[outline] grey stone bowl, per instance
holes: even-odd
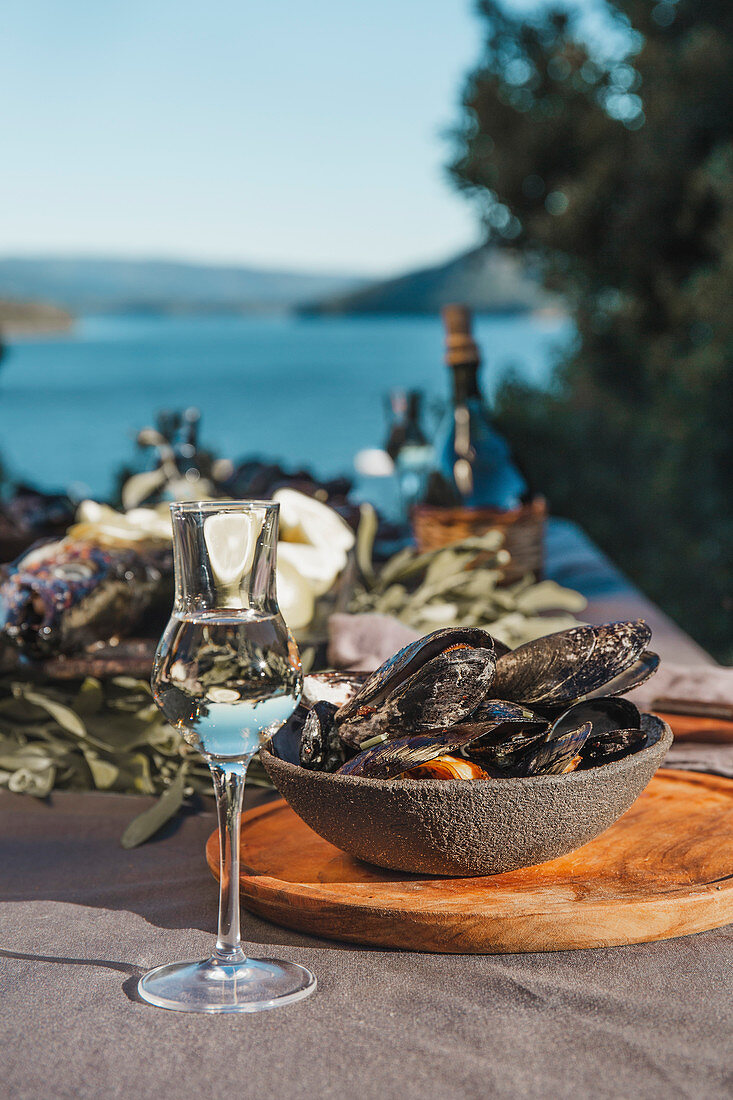
[[[261,760],[274,785],[296,813],[322,838],[360,859],[389,869],[446,876],[479,876],[496,874],[551,860],[580,847],[605,830],[629,808],[649,782],[662,761],[673,739],[670,727],[652,715],[642,715],[642,727],[648,735],[644,748],[619,760],[604,765],[563,775],[481,780],[370,779],[309,771],[261,749]]]

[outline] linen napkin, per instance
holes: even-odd
[[[351,614],[336,612],[330,615],[328,623],[328,663],[334,668],[371,671],[377,668],[391,656],[404,646],[420,637],[420,633],[392,616],[378,613]]]
[[[733,721],[733,668],[710,665],[687,666],[662,662],[659,669],[652,678],[628,695],[642,709],[665,709],[663,702],[699,703],[708,704],[714,711],[717,703],[721,718],[727,716]]]

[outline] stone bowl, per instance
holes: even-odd
[[[335,846],[369,863],[400,871],[448,876],[480,876],[497,874],[554,859],[583,845],[604,831],[626,811],[646,787],[662,761],[673,739],[669,727],[653,715],[642,715],[642,727],[648,736],[645,747],[616,761],[563,775],[481,780],[371,779],[310,771],[261,749],[261,761],[279,792],[312,830]]]

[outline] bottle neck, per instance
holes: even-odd
[[[452,366],[453,378],[453,400],[455,405],[465,404],[468,399],[481,397],[478,375],[480,365],[478,361],[458,364]]]

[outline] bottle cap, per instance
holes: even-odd
[[[458,366],[464,364],[478,364],[480,360],[479,350],[473,338],[471,328],[471,311],[463,304],[449,304],[442,308],[442,314],[446,337],[445,354],[445,360],[448,366]]]

